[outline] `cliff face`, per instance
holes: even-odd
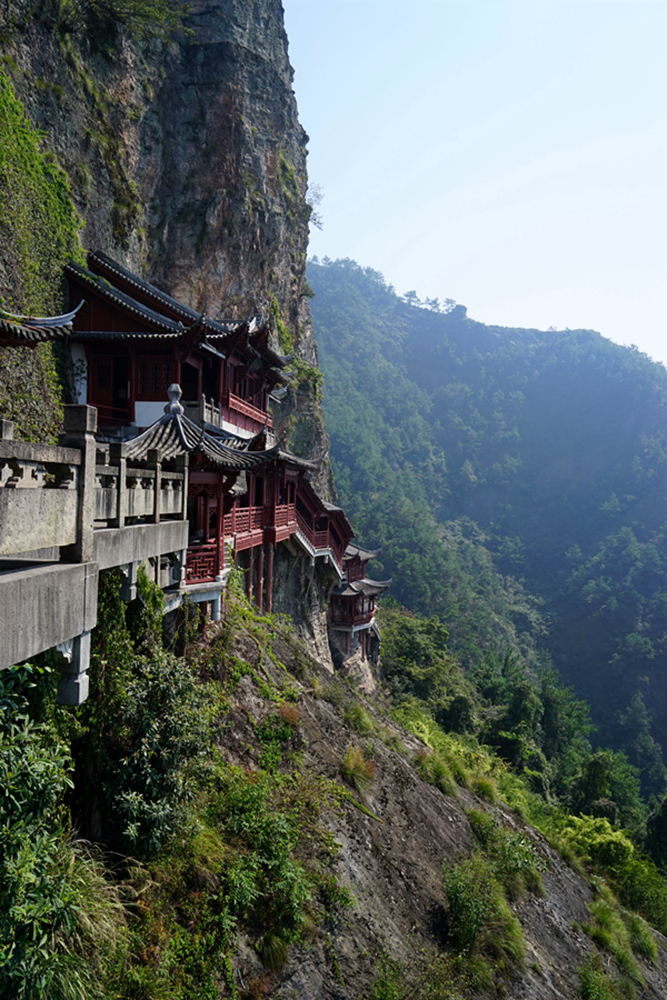
[[[4,12],[2,38],[5,66],[33,124],[44,133],[43,143],[70,178],[75,203],[85,225],[80,236],[85,249],[102,249],[179,299],[213,317],[245,318],[252,312],[273,313],[277,347],[287,354],[295,349],[302,361],[289,398],[276,415],[278,432],[291,434],[291,446],[312,458],[327,454],[328,443],[317,396],[317,354],[307,301],[303,294],[310,209],[306,201],[306,135],[298,121],[281,6],[276,0],[194,0],[185,33],[174,40],[135,41],[118,31],[101,38],[81,29],[68,35],[45,15],[33,16],[31,0],[21,0]],[[327,497],[332,488],[327,460],[315,484]]]

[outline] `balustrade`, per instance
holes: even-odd
[[[100,448],[98,452],[98,463],[95,469],[96,480],[95,497],[95,526],[123,526],[130,520],[154,520],[158,518],[185,519],[185,472],[160,470],[159,505],[156,510],[156,490],[157,470],[127,463],[122,459],[122,448],[119,465],[109,463],[109,452]]]
[[[2,527],[0,538],[0,555],[4,555],[70,545],[76,541],[81,452],[75,449],[13,441],[11,432],[7,429],[8,438],[0,433],[0,523]],[[8,421],[1,422],[9,427]]]

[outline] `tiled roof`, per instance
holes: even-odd
[[[74,278],[85,286],[89,287],[106,300],[115,304],[152,327],[158,332],[169,335],[173,338],[180,338],[188,331],[182,322],[173,320],[149,308],[113,286],[105,279],[95,275],[86,268],[71,261],[64,270],[67,275]],[[93,336],[104,336],[112,338],[144,336],[148,334],[118,334],[113,332],[91,331]],[[86,331],[77,330],[73,335],[74,339],[85,338]]]
[[[82,301],[77,308],[65,314],[49,317],[39,317],[13,314],[0,309],[0,342],[8,345],[19,346],[23,345],[32,346],[47,340],[64,338],[72,332],[72,320],[83,303]]]
[[[354,542],[350,542],[345,551],[344,556],[346,560],[358,557],[363,561],[366,561],[377,557],[381,553],[382,548],[371,550],[365,548]]]
[[[170,402],[165,408],[165,415],[157,421],[141,434],[127,443],[127,458],[135,460],[145,460],[150,450],[157,450],[164,461],[181,454],[201,451],[208,459],[225,468],[243,470],[254,468],[279,458],[279,450],[278,446],[265,451],[250,451],[228,446],[208,435],[203,429],[187,418],[179,401],[181,394],[180,386],[172,385],[169,389]]]
[[[376,581],[369,579],[364,579],[351,582],[344,582],[338,585],[333,591],[333,596],[377,596],[386,591],[392,583],[392,579],[384,581]]]
[[[175,299],[148,282],[134,274],[101,251],[88,254],[89,265],[103,273],[114,275],[124,282],[135,288],[142,294],[153,299],[155,303],[177,314],[190,325],[203,318],[204,323],[214,333],[225,336],[247,326],[246,322],[219,320],[214,320],[207,316],[203,317],[198,312]]]

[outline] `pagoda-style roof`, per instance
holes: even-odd
[[[156,450],[164,461],[181,454],[200,452],[208,459],[219,466],[240,471],[251,469],[277,459],[281,454],[279,446],[263,451],[241,450],[238,446],[232,447],[214,438],[187,417],[180,402],[181,387],[173,383],[168,390],[170,401],[165,407],[165,414],[141,434],[127,443],[126,458],[138,461],[145,460],[150,450]]]
[[[248,329],[248,324],[244,322],[220,320],[213,320],[182,303],[130,271],[100,251],[88,253],[88,261],[90,270],[114,283],[117,288],[150,308],[158,309],[172,319],[188,326],[201,322],[206,326],[208,332],[218,336],[226,337],[231,333]]]
[[[352,541],[348,545],[345,551],[344,556],[345,561],[348,561],[358,557],[362,561],[366,561],[378,557],[382,551],[382,547],[374,550],[367,549]]]
[[[237,351],[251,367],[256,359],[265,368],[273,381],[285,385],[288,378],[280,372],[293,355],[280,356],[269,346],[269,323],[261,316],[255,316],[245,321],[214,319],[187,306],[130,271],[100,251],[88,254],[88,268],[71,261],[65,268],[65,273],[78,292],[91,293],[120,315],[114,329],[104,328],[93,328],[101,320],[92,318],[78,323],[71,339],[79,341],[159,341],[186,344],[224,357],[231,351]]]
[[[138,322],[136,331],[114,331],[77,329],[72,336],[73,340],[102,338],[111,339],[159,338],[170,340],[182,340],[190,330],[200,322],[198,316],[187,328],[180,320],[176,320],[158,312],[137,300],[86,268],[74,262],[70,262],[65,268],[66,275],[85,289],[89,289],[101,298]]]
[[[56,338],[63,338],[71,333],[73,320],[78,310],[83,304],[83,300],[75,309],[67,313],[56,316],[44,317],[31,316],[26,314],[13,314],[0,309],[0,346],[36,346],[38,343]]]
[[[378,596],[386,591],[392,583],[392,579],[384,581],[376,581],[369,579],[363,579],[348,583],[344,581],[333,590],[333,595],[338,597],[367,596]]]

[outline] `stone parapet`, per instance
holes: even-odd
[[[0,620],[3,624],[0,652],[0,669],[12,666],[91,630],[97,621],[98,566],[94,562],[76,564],[49,564],[0,572]]]
[[[178,553],[187,548],[188,540],[188,521],[164,521],[157,524],[142,524],[117,528],[98,529],[94,533],[94,557],[100,568],[104,569],[136,562],[171,553]]]

